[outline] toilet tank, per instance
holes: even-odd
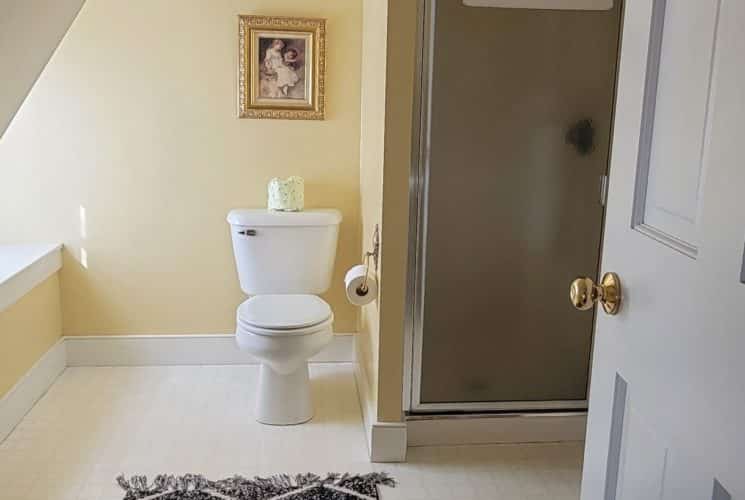
[[[248,295],[271,294],[321,294],[329,289],[335,260],[339,225],[343,217],[338,210],[328,209],[309,210],[298,212],[275,212],[262,209],[236,209],[229,213],[227,219],[231,227],[232,243],[241,289]]]

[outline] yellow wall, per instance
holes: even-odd
[[[417,0],[389,0],[388,17],[384,154],[383,189],[382,252],[381,274],[379,367],[378,388],[378,420],[385,422],[397,422],[403,419],[402,407],[404,330],[407,278],[409,207],[409,180],[411,161],[412,118],[417,38]]]
[[[360,259],[359,170],[361,0],[134,0],[126,1],[88,0],[68,33],[0,143],[0,241],[62,241],[66,249],[61,277],[64,334],[71,334],[228,333],[234,328],[235,307],[241,300],[225,216],[232,207],[265,207],[267,181],[274,176],[300,175],[306,179],[306,206],[340,208],[344,214],[332,291],[327,296],[336,314],[335,331],[348,333],[356,329],[357,312],[345,302],[342,283],[344,271]],[[319,121],[238,120],[236,114],[237,13],[327,17],[327,120]],[[81,226],[80,208],[85,208],[85,231]],[[87,268],[80,264],[83,249],[87,257]]]
[[[375,224],[381,223],[381,263],[379,271],[380,289],[378,301],[363,308],[360,321],[360,332],[357,339],[357,356],[368,377],[370,401],[368,405],[375,409],[378,421],[397,422],[402,420],[404,325],[407,279],[409,178],[411,151],[412,109],[416,56],[417,0],[365,0],[363,12],[363,60],[361,172],[363,248],[371,248],[370,238]]]
[[[387,2],[383,0],[363,0],[362,73],[360,171],[362,246],[364,250],[371,250],[374,227],[382,222],[383,153],[384,145],[385,117],[386,47],[387,23]],[[359,331],[356,341],[357,359],[365,373],[369,387],[360,393],[369,398],[368,405],[377,413],[379,326],[379,300],[361,308]]]
[[[60,291],[58,275],[54,274],[15,303],[0,313],[0,398],[8,392],[20,379],[61,336],[61,316]]]

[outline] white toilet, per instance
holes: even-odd
[[[307,361],[332,340],[333,314],[329,305],[316,295],[329,289],[335,258],[339,224],[342,218],[338,210],[311,210],[299,212],[272,212],[261,209],[232,210],[226,218],[231,226],[233,247],[241,289],[251,297],[240,305],[237,312],[236,340],[239,348],[248,352],[261,361],[256,407],[256,419],[262,423],[278,425],[297,424],[311,420],[313,412]]]

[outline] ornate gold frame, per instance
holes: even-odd
[[[325,74],[326,64],[325,41],[325,19],[240,15],[239,20],[238,101],[238,118],[296,119],[323,120],[325,116]],[[258,52],[253,49],[259,32],[276,32],[289,36],[309,37],[312,54],[308,57],[311,67],[309,72],[312,76],[310,79],[309,100],[301,103],[294,103],[288,100],[281,100],[277,103],[261,102],[257,97],[258,73]]]

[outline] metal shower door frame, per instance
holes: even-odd
[[[424,302],[427,229],[430,150],[431,85],[433,73],[433,49],[435,36],[436,0],[419,0],[418,4],[417,54],[413,110],[412,151],[409,185],[409,244],[405,323],[404,328],[404,376],[403,405],[404,411],[412,414],[441,413],[527,412],[552,410],[557,411],[587,411],[588,400],[519,401],[500,402],[486,401],[481,402],[425,403],[421,401],[421,377],[422,361]]]

